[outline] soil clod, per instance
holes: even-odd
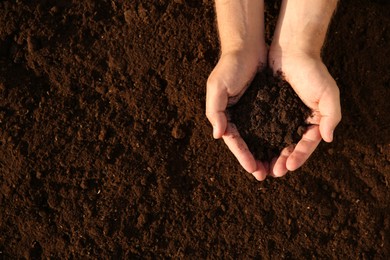
[[[289,84],[283,78],[281,72],[274,76],[271,69],[267,68],[256,75],[250,86],[238,103],[229,109],[232,121],[235,123],[241,135],[246,142],[250,150],[254,155],[256,159],[263,161],[269,161],[278,156],[283,148],[297,143],[307,127],[306,120],[311,115],[311,110],[302,102]]]

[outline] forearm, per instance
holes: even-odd
[[[283,0],[278,24],[275,33],[273,44],[273,48],[281,47],[285,50],[302,50],[313,55],[320,55],[321,49],[325,39],[329,24],[337,5],[338,0]]]
[[[242,50],[257,51],[261,48],[265,48],[264,37],[264,4],[263,0],[215,0],[218,27],[221,44],[221,48],[222,54]]]

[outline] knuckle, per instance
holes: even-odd
[[[214,118],[214,116],[215,114],[209,111],[205,111],[207,112],[205,114],[207,119],[212,123]]]
[[[217,87],[216,86],[218,85],[218,81],[217,80],[213,75],[212,73],[208,78],[206,84],[207,88]]]

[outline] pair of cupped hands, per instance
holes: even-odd
[[[322,61],[319,53],[311,53],[300,50],[284,49],[279,46],[275,47],[271,46],[268,52],[266,48],[236,50],[222,54],[216,66],[210,75],[207,82],[206,109],[206,115],[213,128],[213,138],[218,139],[222,138],[225,143],[244,169],[255,177],[258,181],[264,180],[267,176],[278,177],[284,176],[289,171],[294,171],[304,164],[322,140],[332,143],[334,130],[341,119],[339,90],[335,81]],[[229,121],[226,109],[236,103],[244,93],[257,72],[269,64],[274,72],[281,71],[284,78],[292,87],[304,104],[312,110],[312,114],[306,121],[310,125],[297,144],[284,148],[278,157],[268,161],[260,161],[256,160],[245,142],[241,137],[234,122]]]

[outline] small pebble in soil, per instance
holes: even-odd
[[[98,140],[101,141],[105,140],[107,134],[107,130],[104,128],[102,128],[98,136]]]
[[[278,156],[282,149],[292,144],[296,144],[300,139],[307,127],[306,120],[311,114],[311,109],[306,106],[300,99],[289,84],[283,78],[281,72],[274,76],[272,70],[268,68],[257,74],[246,92],[242,97],[237,104],[229,108],[228,112],[233,123],[235,123],[241,135],[256,158],[262,161],[269,161]]]
[[[180,124],[176,124],[173,128],[171,132],[172,137],[176,139],[181,139],[185,138],[186,134],[183,128],[185,128],[181,125]]]

